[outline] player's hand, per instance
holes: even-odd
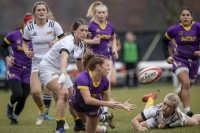
[[[62,73],[59,78],[58,81],[59,84],[64,84],[66,81],[66,75],[63,73]]]
[[[31,50],[24,50],[24,53],[30,58],[32,58],[34,55],[33,51]]]
[[[95,36],[92,40],[93,44],[99,44],[101,40],[100,37],[100,35]]]
[[[147,131],[149,130],[145,127],[141,126],[137,128],[137,131]]]
[[[49,47],[51,48],[57,41],[56,40],[54,41],[49,42]]]
[[[114,108],[122,109],[130,111],[136,109],[136,105],[131,103],[129,103],[130,99],[126,101],[127,102],[116,104],[118,105]]]
[[[170,55],[167,59],[167,63],[172,64],[175,62],[174,60]]]
[[[194,55],[200,57],[200,51],[196,51],[195,50]]]
[[[164,122],[160,122],[162,123],[159,123],[158,128],[161,129],[167,128],[166,124]]]
[[[112,51],[112,53],[115,59],[118,59],[119,58],[118,53],[117,51]]]
[[[9,67],[13,66],[14,62],[14,57],[12,56],[7,56],[6,58],[5,56],[6,63],[8,67]]]

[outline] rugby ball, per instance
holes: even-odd
[[[138,77],[138,81],[143,84],[148,84],[156,81],[159,80],[162,75],[162,69],[158,67],[154,66],[152,67],[150,67],[146,68],[139,72]]]

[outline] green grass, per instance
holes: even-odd
[[[114,121],[116,125],[116,129],[109,129],[109,133],[132,133],[132,128],[130,124],[131,119],[137,114],[141,112],[144,108],[145,104],[141,102],[141,98],[144,94],[152,92],[157,92],[158,94],[157,101],[156,99],[155,104],[158,103],[162,102],[163,98],[167,93],[174,92],[174,89],[171,84],[159,83],[153,83],[155,84],[147,85],[142,85],[138,88],[127,89],[121,88],[113,88],[112,95],[112,97],[116,97],[116,100],[121,101],[125,101],[130,98],[131,98],[131,102],[136,104],[137,105],[137,109],[133,111],[115,110],[110,110],[108,111],[113,112],[114,116]],[[13,133],[53,133],[53,129],[54,130],[56,125],[55,121],[46,121],[40,126],[36,126],[35,123],[35,119],[38,113],[38,109],[33,101],[31,96],[30,95],[28,99],[25,107],[24,110],[18,119],[20,123],[20,125],[15,126],[11,126],[9,120],[6,116],[6,109],[7,103],[11,93],[10,91],[6,92],[2,91],[0,91],[0,133],[6,132]],[[153,129],[147,132],[152,133],[189,133],[187,132],[195,133],[199,133],[200,131],[200,124],[199,126],[191,127],[178,128],[172,129],[163,129],[161,130],[157,129]],[[191,107],[193,112],[196,113],[200,113],[200,89],[198,85],[194,85],[192,88],[191,95]],[[73,125],[74,125],[72,117],[68,114],[70,113],[68,111],[66,117],[70,127],[70,130],[67,131],[67,133],[73,133]],[[54,116],[55,107],[54,102],[51,106],[50,115]],[[160,90],[158,93],[158,89]]]

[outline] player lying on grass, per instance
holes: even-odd
[[[187,115],[180,111],[179,107],[180,101],[180,99],[176,94],[172,93],[167,94],[164,99],[163,103],[153,106],[153,103],[156,98],[157,94],[155,93],[151,93],[143,96],[142,102],[147,102],[147,103],[143,112],[142,112],[132,119],[131,123],[134,128],[138,131],[146,131],[151,128],[158,128],[160,129],[177,127],[190,126],[195,126],[199,124],[200,120],[200,114],[193,115],[193,117],[188,117]]]

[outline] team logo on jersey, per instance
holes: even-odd
[[[179,34],[179,36],[183,36],[183,31],[180,31]]]
[[[100,29],[96,29],[97,34],[99,31],[100,33]]]
[[[52,35],[53,33],[53,31],[50,31],[45,34],[47,35]]]
[[[34,32],[30,35],[33,36],[37,36],[37,34],[38,33]]]
[[[21,44],[21,40],[19,38],[16,42],[17,44]]]

